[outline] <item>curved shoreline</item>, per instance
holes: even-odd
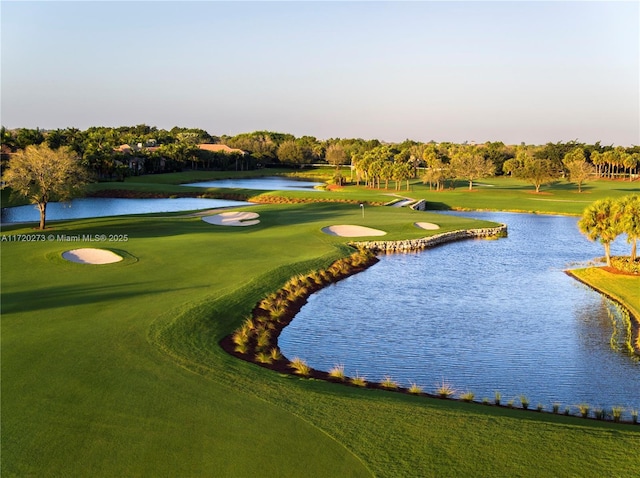
[[[387,253],[402,252],[409,252],[411,247],[416,251],[463,239],[476,238],[505,237],[507,233],[507,226],[503,224],[495,228],[488,228],[454,231],[420,239],[404,241],[379,241],[348,243],[353,247],[358,247],[358,251],[346,258],[337,260],[326,270],[319,273],[323,274],[334,269],[339,272],[327,281],[310,285],[300,296],[288,303],[282,314],[274,322],[262,305],[267,298],[255,305],[249,320],[258,323],[266,321],[273,333],[274,346],[270,349],[277,352],[277,356],[268,361],[258,360],[258,348],[240,353],[235,345],[234,336],[242,329],[238,329],[220,340],[219,344],[224,351],[240,359],[284,374],[336,383],[352,387],[390,391],[424,397],[460,401],[479,405],[500,407],[529,412],[559,414],[559,412],[497,403],[481,402],[465,398],[426,392],[420,389],[416,391],[393,382],[371,382],[364,380],[359,384],[353,383],[357,377],[344,376],[340,377],[333,376],[327,371],[317,370],[307,366],[306,362],[302,361],[306,368],[304,374],[294,367],[294,363],[298,358],[289,359],[281,354],[277,342],[279,335],[286,326],[290,324],[307,300],[310,295],[327,286],[365,270],[378,262],[378,258],[374,255],[374,251],[383,251]],[[350,260],[360,254],[368,254],[368,258],[354,266],[343,269],[339,264]],[[270,296],[287,295],[292,287],[288,284]],[[584,419],[609,421],[595,416],[583,416]],[[620,423],[637,423],[635,419],[631,422],[623,419]],[[609,297],[605,292],[597,291]],[[304,280],[313,275],[309,274]],[[640,341],[640,332],[637,339]],[[381,246],[383,242],[387,247]],[[619,303],[617,299],[611,298]],[[564,271],[570,275],[569,271]],[[590,284],[585,284],[593,288]]]
[[[564,272],[569,276],[612,301],[626,310],[630,317],[632,328],[632,335],[631,342],[634,354],[640,357],[640,318],[635,315],[633,310],[621,299],[598,287],[589,281],[577,275],[571,270],[565,270]]]

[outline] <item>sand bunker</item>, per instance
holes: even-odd
[[[329,226],[322,229],[324,233],[335,236],[348,237],[375,236],[381,236],[386,234],[386,232],[381,230],[360,226],[354,225],[332,225],[334,226]]]
[[[436,224],[432,223],[424,222],[417,222],[413,224],[417,227],[420,228],[427,230],[436,230],[440,228],[440,226]]]
[[[84,264],[106,264],[118,262],[123,260],[123,257],[109,250],[92,248],[81,248],[83,249],[78,249],[67,251],[62,254],[63,258],[69,261]]]
[[[247,212],[233,211],[231,212],[224,212],[216,215],[203,217],[202,220],[211,224],[225,226],[249,226],[257,224],[261,221],[255,218],[259,218],[259,214],[252,212]]]

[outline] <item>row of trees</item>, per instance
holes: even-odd
[[[640,237],[640,195],[629,195],[616,200],[608,198],[596,201],[587,207],[578,223],[579,230],[587,236],[589,240],[594,241],[598,240],[604,247],[607,266],[611,266],[610,244],[621,234],[626,234],[627,240],[631,245],[630,259],[632,263],[636,261],[637,241]]]
[[[536,146],[527,145],[511,146],[496,141],[477,145],[407,141],[393,144],[384,144],[377,140],[335,138],[321,141],[311,136],[296,137],[290,134],[261,131],[230,136],[213,136],[201,129],[175,127],[168,131],[145,125],[130,127],[93,127],[83,131],[73,128],[46,131],[25,129],[11,130],[1,129],[3,160],[26,146],[44,144],[54,150],[64,146],[75,153],[81,165],[97,180],[122,180],[126,175],[178,171],[184,169],[250,169],[270,164],[295,165],[324,162],[336,166],[335,183],[342,183],[345,179],[340,171],[340,165],[350,164],[357,183],[363,182],[371,187],[388,187],[392,181],[399,190],[404,183],[409,189],[409,180],[420,176],[423,182],[439,190],[457,180],[466,180],[471,190],[475,181],[495,175],[507,174],[530,182],[538,193],[543,185],[565,178],[575,183],[579,191],[588,179],[605,176],[611,178],[623,175],[631,180],[638,172],[640,164],[640,146],[628,148],[585,144],[574,141]],[[198,147],[202,143],[226,145],[246,152],[242,154],[208,151]]]

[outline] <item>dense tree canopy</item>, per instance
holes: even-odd
[[[351,163],[357,180],[378,186],[382,181],[387,188],[390,182],[404,181],[408,172],[396,164],[406,164],[412,169],[411,178],[420,176],[433,187],[441,190],[447,181],[457,178],[469,181],[471,188],[477,179],[491,174],[491,163],[496,174],[506,173],[529,180],[539,190],[542,185],[554,180],[564,173],[580,189],[595,167],[595,176],[631,180],[637,178],[640,165],[640,146],[620,147],[582,144],[576,141],[549,143],[539,146],[510,146],[497,141],[477,145],[429,142],[424,143],[408,139],[400,143],[388,144],[375,139],[349,138],[334,138],[320,140],[312,136],[296,137],[292,134],[262,130],[230,136],[226,135],[215,136],[202,129],[177,127],[167,130],[143,124],[132,126],[110,127],[96,126],[82,131],[76,128],[48,130],[21,128],[13,130],[1,129],[2,161],[6,162],[11,154],[30,145],[45,143],[53,150],[68,146],[77,156],[79,161],[99,180],[122,180],[126,175],[176,171],[184,168],[231,169],[260,167],[278,163],[301,165],[322,162],[334,165]],[[199,144],[223,144],[247,153],[236,157],[224,151],[202,151]],[[580,149],[583,153],[583,160],[570,155]],[[395,166],[386,165],[384,161],[391,161]]]

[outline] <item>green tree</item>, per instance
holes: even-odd
[[[495,175],[495,166],[492,161],[486,160],[481,152],[474,146],[460,146],[454,150],[451,158],[450,165],[456,178],[468,180],[469,184],[469,190],[473,190],[473,181]]]
[[[618,220],[620,216],[620,209],[618,205],[614,200],[609,198],[596,201],[587,207],[584,211],[581,218],[578,222],[578,226],[581,232],[586,235],[589,240],[593,241],[598,240],[604,246],[607,266],[611,266],[610,245],[620,233],[620,226]]]
[[[277,150],[277,154],[278,160],[282,163],[288,163],[304,165],[307,161],[303,151],[299,144],[298,144],[293,140],[286,140],[279,146]]]
[[[559,171],[554,166],[552,160],[548,159],[541,159],[535,156],[531,149],[526,147],[519,147],[517,152],[515,158],[505,161],[503,167],[503,171],[533,184],[537,193],[539,192],[542,185],[550,183],[557,179],[559,175]]]
[[[85,171],[80,165],[74,153],[68,147],[61,147],[55,151],[45,144],[30,146],[13,154],[3,175],[4,187],[9,187],[14,194],[19,194],[27,198],[38,207],[40,214],[40,230],[44,229],[46,224],[46,205],[51,201],[70,199],[87,182],[87,176]]]
[[[336,171],[339,171],[341,165],[348,164],[349,158],[344,148],[339,144],[335,143],[328,146],[325,153],[325,158],[328,163],[336,167]]]
[[[586,161],[584,150],[578,147],[566,154],[563,159],[563,163],[568,173],[568,180],[569,180],[577,184],[579,193],[581,192],[582,184],[587,181],[594,171],[594,167]]]
[[[621,197],[618,202],[619,212],[619,225],[621,232],[627,234],[627,240],[631,245],[631,252],[630,257],[632,262],[636,260],[637,240],[640,239],[640,196],[637,194]]]

